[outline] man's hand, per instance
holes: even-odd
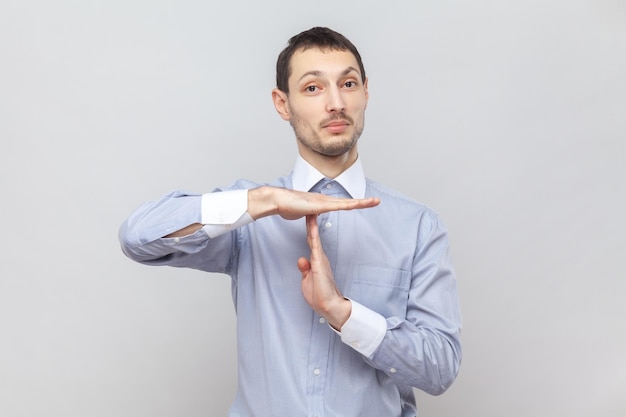
[[[295,220],[310,214],[319,214],[331,211],[359,209],[377,206],[380,202],[380,198],[352,199],[327,196],[319,193],[303,192],[277,187],[262,186],[248,191],[248,213],[254,220],[271,215],[279,215],[288,220]],[[204,225],[195,223],[170,234],[164,237],[181,237],[194,233]]]
[[[248,191],[248,212],[253,219],[257,219],[263,217],[271,215],[279,215],[288,220],[294,220],[312,214],[319,214],[330,211],[359,209],[373,207],[380,203],[380,199],[376,198],[357,199],[341,198],[323,195],[319,193],[303,192],[283,188],[271,187],[259,187]]]
[[[307,235],[308,243],[311,250],[310,259],[302,258],[298,259],[297,265],[302,274],[302,289],[303,295],[308,304],[319,314],[327,320],[329,324],[339,331],[351,314],[351,302],[343,297],[336,285],[330,265],[322,247],[317,221],[317,214],[306,215]]]

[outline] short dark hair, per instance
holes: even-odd
[[[341,34],[326,27],[314,27],[296,35],[289,39],[288,44],[279,55],[276,66],[276,87],[285,93],[289,93],[288,79],[291,74],[291,70],[290,61],[295,52],[299,50],[306,50],[312,48],[331,50],[350,51],[356,59],[361,73],[362,82],[364,83],[366,78],[364,66],[360,55],[354,44]]]

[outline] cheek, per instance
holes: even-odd
[[[308,124],[315,124],[315,120],[317,120],[317,115],[312,106],[306,106],[294,104],[290,109],[291,117],[297,119],[301,122]]]
[[[364,112],[367,107],[367,100],[365,96],[358,96],[356,97],[352,97],[352,99],[347,103],[346,103],[348,108],[353,110],[351,111],[356,114]]]
[[[362,121],[364,118],[365,112],[367,105],[367,103],[359,103],[358,106],[353,107],[353,109],[352,116],[357,120],[358,120]]]
[[[361,108],[363,111],[367,108],[368,101],[368,97],[365,93],[361,98],[360,100],[360,104]]]

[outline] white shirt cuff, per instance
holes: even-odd
[[[378,313],[350,299],[352,306],[352,310],[350,316],[341,329],[340,334],[342,342],[350,346],[363,355],[369,358],[374,353],[382,341],[386,333],[387,327],[386,319]]]
[[[247,213],[248,197],[248,190],[244,189],[202,194],[201,202],[201,221],[204,230],[211,239],[236,228],[240,227],[253,221],[252,217]]]

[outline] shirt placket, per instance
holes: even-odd
[[[327,389],[329,356],[331,350],[332,338],[336,338],[325,319],[314,313],[312,328],[308,371],[309,375],[309,417],[320,417],[325,416],[324,409],[324,394]],[[337,245],[338,241],[337,230],[338,213],[334,211],[318,215],[318,223],[322,244],[332,270],[335,270],[337,259]],[[339,195],[341,190],[334,181],[324,181],[316,187],[315,191],[327,195]]]

